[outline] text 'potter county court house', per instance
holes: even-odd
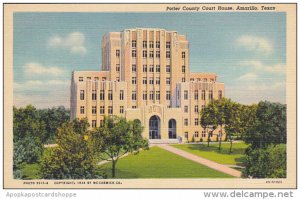
[[[168,31],[163,29],[143,28],[137,28],[135,29],[126,29],[121,32],[110,32],[103,36],[102,41],[102,66],[101,71],[74,71],[72,75],[71,90],[71,119],[78,118],[87,118],[92,127],[99,126],[104,120],[104,116],[111,115],[123,116],[130,120],[138,119],[144,127],[143,137],[147,138],[153,143],[175,143],[182,140],[184,142],[193,138],[198,142],[202,137],[205,141],[208,136],[208,130],[205,131],[200,124],[200,111],[210,100],[215,99],[222,98],[224,94],[224,84],[217,82],[217,78],[216,74],[210,73],[194,73],[190,72],[189,63],[189,43],[186,37],[177,33],[176,31]],[[219,133],[220,129],[216,129],[213,133],[211,140],[216,140]]]

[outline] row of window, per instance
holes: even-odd
[[[133,64],[132,67],[132,72],[136,72],[137,71],[137,67],[136,64]],[[166,72],[169,73],[171,72],[171,67],[170,65],[166,65]],[[150,65],[149,68],[149,72],[154,72],[154,65]],[[161,71],[160,69],[160,65],[156,65],[155,70],[156,72],[160,72]],[[143,65],[143,72],[147,72],[148,70],[147,65]],[[116,71],[119,72],[120,70],[120,64],[116,64]],[[182,67],[182,73],[185,73],[186,71],[186,67],[184,64]]]
[[[137,56],[137,52],[136,50],[132,50],[131,52],[131,56],[134,58],[138,57]],[[148,57],[147,50],[143,50],[142,53],[143,58],[147,58]],[[171,58],[171,51],[167,50],[166,53],[166,58]],[[150,58],[154,58],[154,51],[149,51],[149,56]],[[156,58],[160,58],[160,51],[156,51],[156,55],[155,53]],[[120,50],[116,50],[116,57],[120,57]],[[186,55],[185,52],[182,52],[182,59],[185,59]]]
[[[207,133],[205,130],[203,130],[201,135],[202,137],[206,137],[208,134],[208,137],[212,137],[213,136],[212,132]],[[199,132],[197,131],[195,131],[193,136],[195,137],[193,138],[198,138],[199,136]],[[185,132],[184,135],[187,140],[188,138],[188,132]],[[215,135],[218,137],[222,136],[221,135],[220,133]]]
[[[136,48],[137,44],[137,41],[136,40],[132,40],[132,48]],[[154,48],[154,41],[149,41],[149,48]],[[171,45],[171,42],[166,42],[166,48],[169,49],[170,49]],[[147,48],[147,41],[143,41],[143,48]],[[156,48],[160,48],[160,41],[156,41]]]
[[[198,105],[195,105],[194,107],[194,111],[195,113],[199,113],[199,109]],[[188,106],[184,106],[184,112],[187,113],[188,113]],[[202,105],[202,109],[203,109],[205,105]]]
[[[80,77],[77,79],[81,82],[84,81],[84,77]],[[99,77],[94,77],[94,81],[99,81]],[[87,80],[91,80],[93,78],[90,77],[86,77]],[[106,77],[102,77],[102,81],[105,81],[106,79]]]
[[[104,100],[105,98],[105,94],[104,90],[100,90],[100,94],[99,96],[100,100]],[[85,92],[84,90],[80,90],[80,100],[84,100],[85,98]],[[108,90],[108,100],[113,100],[113,95],[112,90]],[[97,95],[96,90],[93,90],[92,93],[92,100],[97,100]],[[119,97],[120,100],[124,100],[124,90],[120,90]],[[204,90],[202,90],[201,95],[201,99],[204,100],[205,100],[206,96],[206,91]],[[213,91],[211,90],[209,90],[209,94],[208,96],[209,100],[212,100],[213,98]],[[166,99],[169,100],[170,100],[171,96],[171,92],[170,91],[166,91]],[[188,92],[186,89],[184,92],[184,100],[188,100]],[[198,100],[198,90],[195,90],[194,93],[194,99],[197,100]],[[136,91],[133,91],[132,94],[132,100],[136,100]],[[219,90],[218,93],[218,97],[220,100],[223,96],[222,95],[222,90]],[[143,91],[143,99],[146,100],[147,100],[147,92],[145,91]],[[153,100],[153,97],[151,98],[154,94],[154,91],[150,91],[150,96],[150,100]],[[149,84],[154,84],[154,79],[150,77]],[[132,84],[136,84],[136,77],[133,77],[132,82]],[[147,84],[147,78],[143,78],[143,84]],[[156,78],[156,84],[160,84],[160,78]],[[156,92],[159,97],[156,99],[158,100],[160,99],[160,91],[156,91]],[[170,78],[167,78],[166,80],[166,84],[170,84]]]

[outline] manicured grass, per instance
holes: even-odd
[[[221,151],[219,151],[218,147],[218,143],[210,143],[210,147],[207,147],[207,143],[199,144],[181,144],[171,145],[177,148],[193,154],[216,162],[222,164],[238,165],[242,165],[242,161],[244,157],[244,152],[247,147],[246,143],[241,142],[239,143],[233,143],[232,152],[233,153],[229,153],[230,143],[222,143],[221,147]]]
[[[119,160],[116,166],[116,178],[181,178],[231,178],[232,176],[225,174],[194,162],[167,151],[158,147],[153,147],[149,149],[151,150],[143,151],[136,155],[130,155]],[[99,166],[99,170],[105,171],[110,179],[111,175],[111,163],[107,163]]]
[[[41,179],[41,177],[39,173],[40,171],[40,165],[36,163],[32,164],[29,164],[23,163],[21,167],[22,175],[22,179],[26,180],[35,179]]]

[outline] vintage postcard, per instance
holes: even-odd
[[[296,187],[296,4],[240,4],[4,4],[4,179],[4,188],[292,188]]]

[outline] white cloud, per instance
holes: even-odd
[[[49,80],[45,81],[37,80],[30,80],[23,83],[14,82],[14,91],[43,91],[56,90],[60,88],[61,87],[65,87],[69,85],[70,85],[70,81],[56,80]]]
[[[65,72],[65,71],[58,67],[52,66],[45,66],[39,63],[38,63],[30,62],[32,63],[28,63],[23,67],[26,75],[42,75],[59,76],[64,74]]]
[[[255,70],[260,71],[272,73],[276,73],[285,74],[286,70],[286,65],[281,63],[272,65],[267,65],[261,62],[262,61],[254,60],[245,60],[247,61],[242,61],[238,64],[241,66],[253,67]]]
[[[13,88],[14,92],[13,101],[14,99],[14,105],[18,107],[22,107],[31,104],[39,108],[47,108],[55,106],[60,106],[62,105],[68,108],[70,105],[70,80],[63,81],[65,80],[48,80],[44,81],[38,80],[31,80],[22,83],[14,82]]]
[[[63,37],[58,35],[51,37],[48,41],[48,46],[55,48],[63,48],[68,49],[71,53],[76,54],[82,55],[86,54],[87,50],[85,46],[85,37],[83,33],[78,32],[74,32],[69,34],[65,37]]]
[[[244,48],[249,51],[255,51],[266,54],[272,54],[273,52],[273,46],[271,41],[270,41],[266,38],[254,36],[248,35],[242,35],[244,36],[240,36],[236,41],[237,45]]]
[[[238,78],[238,80],[248,81],[252,81],[257,79],[257,75],[254,73],[247,73],[243,75]]]

